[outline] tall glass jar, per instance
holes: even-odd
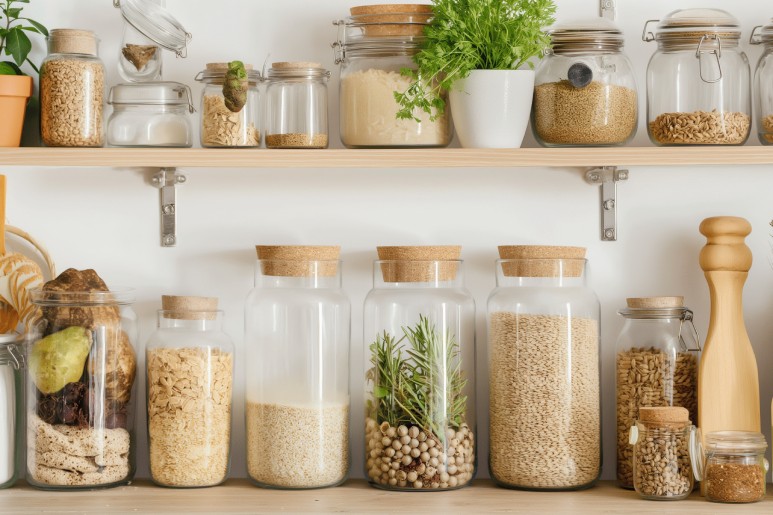
[[[370,484],[385,489],[417,491],[459,488],[472,482],[476,466],[474,365],[475,361],[475,307],[473,297],[464,286],[462,262],[459,258],[461,246],[442,247],[379,247],[373,272],[374,284],[364,303],[364,329],[366,382],[365,471]]]
[[[239,112],[233,112],[226,107],[223,92],[223,84],[228,68],[228,63],[208,63],[205,70],[198,73],[195,80],[204,83],[202,94],[200,111],[201,115],[200,139],[202,147],[211,148],[223,147],[227,148],[244,147],[254,148],[260,146],[261,138],[260,130],[262,113],[261,108],[261,95],[259,89],[259,85],[261,81],[260,73],[252,69],[252,65],[246,64],[248,79],[247,101]]]
[[[318,63],[302,62],[275,62],[268,73],[268,84],[266,89],[267,103],[267,122],[265,139],[267,148],[328,148],[328,97],[327,82],[331,74]]]
[[[648,24],[657,20],[649,20],[644,28],[643,41],[657,41],[658,49],[653,55],[647,68],[648,128],[650,139],[657,145],[742,145],[747,140],[751,127],[750,70],[748,59],[739,45],[741,30],[738,20],[722,9],[679,9],[670,13],[658,24],[654,34],[647,30]]]
[[[131,307],[133,290],[110,291],[93,270],[80,271],[69,269],[31,294],[33,302],[41,308],[42,316],[37,333],[32,337],[27,349],[28,375],[26,396],[27,412],[27,481],[33,486],[44,489],[87,489],[128,484],[132,480],[135,470],[135,460],[133,408],[136,361],[134,346],[137,336],[137,319]]]
[[[755,115],[757,122],[757,130],[760,142],[764,145],[773,145],[773,18],[769,23],[763,26],[755,27],[750,38],[750,43],[756,45],[763,44],[763,53],[758,62],[754,77],[754,93]]]
[[[249,476],[258,486],[286,489],[318,488],[338,485],[346,479],[349,466],[349,379],[350,303],[341,288],[340,247],[312,246],[256,246],[258,259],[254,289],[247,298],[245,316],[247,359],[246,409],[247,467]]]
[[[218,298],[196,297],[162,296],[162,308],[158,313],[158,329],[150,338],[146,347],[147,387],[147,425],[149,448],[150,476],[157,485],[173,487],[200,487],[213,486],[223,482],[228,475],[231,425],[234,347],[230,338],[223,330],[223,312],[217,309]]]
[[[433,121],[428,113],[417,110],[413,112],[414,119],[398,119],[396,115],[400,108],[395,99],[395,93],[405,93],[413,81],[402,73],[404,69],[417,70],[413,58],[424,40],[423,31],[432,15],[431,6],[401,4],[400,8],[410,12],[395,12],[392,5],[365,6],[352,8],[350,18],[334,22],[339,28],[338,40],[334,45],[336,52],[336,64],[341,64],[339,97],[340,113],[339,119],[341,142],[349,148],[416,147],[445,147],[451,142],[453,131],[448,108]]]
[[[21,384],[23,373],[24,363],[23,356],[18,347],[19,343],[19,334],[0,334],[0,489],[12,486],[18,478],[21,452],[23,443],[23,388]]]
[[[611,22],[603,18],[591,21],[560,24],[550,30],[552,45],[538,67],[535,79],[535,92],[532,113],[532,127],[537,141],[544,146],[600,146],[623,145],[634,136],[637,126],[638,101],[636,83],[632,66],[628,58],[622,51],[624,40],[622,32]]]
[[[48,55],[43,61],[40,71],[41,135],[43,143],[47,146],[80,147],[102,147],[104,142],[103,112],[105,81],[103,64],[98,55],[98,40],[92,31],[69,29],[55,29],[50,31],[48,42]]]
[[[599,340],[599,301],[587,283],[585,249],[576,247],[506,246],[498,248],[501,258],[497,263],[497,286],[488,298],[490,427],[490,476],[501,486],[538,490],[572,490],[591,486],[599,478],[601,463]]]
[[[627,298],[627,307],[618,312],[626,319],[617,341],[616,376],[617,464],[617,477],[619,485],[625,488],[634,488],[632,455],[634,451],[629,444],[629,431],[639,417],[639,409],[644,406],[651,407],[661,407],[674,406],[687,408],[689,420],[697,421],[697,373],[700,354],[700,343],[693,321],[693,313],[683,305],[683,297]]]

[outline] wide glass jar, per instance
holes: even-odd
[[[217,298],[197,297],[162,296],[162,308],[158,313],[158,329],[150,338],[146,347],[147,409],[147,424],[151,478],[157,485],[173,487],[198,487],[213,486],[223,482],[228,475],[231,428],[234,347],[230,338],[223,330],[223,312],[217,310]]]
[[[497,286],[488,298],[489,397],[490,431],[490,475],[500,486],[538,490],[570,490],[590,487],[599,477],[601,465],[601,435],[599,345],[599,301],[587,282],[585,249],[576,247],[504,246],[499,248],[500,259],[497,263]]]
[[[688,419],[697,421],[697,374],[700,355],[700,343],[693,321],[693,312],[683,305],[683,297],[627,298],[627,307],[619,311],[625,321],[617,340],[616,373],[617,465],[617,480],[621,487],[634,489],[632,456],[633,450],[629,444],[629,431],[639,417],[639,409],[644,406],[651,407],[679,406],[688,409]]]
[[[403,70],[417,70],[413,58],[424,40],[423,31],[432,15],[431,5],[395,5],[364,6],[351,8],[351,17],[335,22],[339,29],[338,39],[334,46],[336,50],[336,64],[340,64],[339,117],[341,142],[349,148],[414,147],[443,147],[449,144],[453,135],[449,109],[432,121],[430,114],[417,110],[413,112],[414,119],[397,119],[397,113],[400,108],[395,99],[395,93],[405,93],[412,84],[412,79],[403,74]],[[394,12],[396,7],[412,12]]]
[[[48,41],[48,54],[40,67],[40,125],[42,141],[46,146],[81,147],[102,147],[104,142],[103,112],[105,81],[105,72],[103,64],[98,55],[98,40],[92,31],[69,29],[52,29]]]
[[[755,115],[757,122],[757,130],[760,142],[764,145],[773,145],[773,18],[769,23],[763,26],[755,27],[750,38],[750,43],[756,45],[763,44],[763,53],[758,62],[754,77],[754,93]]]
[[[312,246],[256,246],[258,260],[254,288],[247,298],[245,314],[245,339],[247,371],[246,399],[247,470],[252,482],[264,488],[300,489],[336,486],[346,479],[349,467],[349,379],[350,303],[341,288],[340,247]]]
[[[107,127],[107,142],[109,146],[120,147],[189,147],[193,144],[191,115],[195,110],[192,103],[192,96],[188,86],[175,82],[147,82],[131,84],[121,84],[111,87],[108,103],[113,106],[113,111],[108,120]]]
[[[16,333],[0,335],[0,489],[12,486],[18,478],[21,452],[23,443],[23,388],[21,384],[23,375],[24,361],[23,356],[19,349],[19,337]]]
[[[128,484],[132,480],[135,470],[134,412],[133,407],[136,370],[135,342],[137,338],[137,320],[131,307],[133,290],[110,290],[93,270],[80,271],[69,269],[31,294],[33,302],[41,308],[42,318],[27,348],[28,379],[26,392],[27,442],[27,467],[26,480],[33,486],[44,489],[87,489]]]
[[[365,384],[365,472],[370,484],[385,489],[423,491],[453,489],[468,485],[474,476],[476,467],[475,382],[475,307],[473,297],[465,287],[459,246],[442,247],[378,247],[379,260],[375,261],[373,273],[374,285],[364,302]]]
[[[252,65],[246,64],[248,85],[246,102],[240,111],[232,112],[226,105],[223,93],[223,84],[228,68],[228,63],[208,63],[205,70],[198,73],[195,80],[204,83],[202,94],[200,112],[201,116],[200,139],[202,147],[223,147],[228,148],[245,147],[254,148],[260,146],[261,138],[260,132],[262,111],[259,87],[261,80],[260,73],[252,69]]]
[[[545,146],[602,146],[623,145],[633,137],[637,128],[638,98],[635,78],[631,63],[622,50],[624,43],[623,33],[610,21],[601,18],[590,21],[560,24],[551,29],[552,48],[547,51],[536,72],[534,100],[532,110],[532,126],[536,141]]]
[[[658,49],[653,55],[647,68],[648,128],[650,139],[657,145],[742,145],[747,140],[751,127],[750,71],[748,59],[739,45],[741,30],[738,20],[722,9],[676,9],[658,23],[654,33],[647,31],[648,24],[657,20],[649,20],[644,28],[643,41],[657,41]]]

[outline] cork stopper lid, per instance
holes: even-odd
[[[583,272],[586,247],[558,246],[513,245],[498,247],[500,259],[516,261],[502,263],[504,276],[513,277],[556,277],[560,275],[564,277],[580,277]],[[557,260],[564,260],[562,269],[556,266]]]
[[[462,247],[455,245],[447,246],[377,246],[378,259],[385,262],[380,263],[383,280],[387,282],[422,282],[447,281],[456,279]]]
[[[206,71],[217,72],[221,72],[225,73],[228,69],[228,63],[206,63]],[[244,63],[245,70],[253,70],[253,65]]]
[[[54,54],[77,54],[97,56],[98,39],[93,31],[78,29],[52,29],[49,34],[48,42],[49,44],[49,53]]]
[[[350,7],[351,21],[361,28],[364,35],[378,37],[401,36],[422,36],[425,27],[433,16],[433,6],[429,4],[376,4]]]
[[[340,257],[340,246],[312,246],[290,245],[279,246],[273,245],[256,245],[257,258],[263,262],[263,274],[271,276],[294,277],[310,277],[315,275],[314,267],[309,266],[309,262],[322,261],[316,269],[316,275],[324,277],[332,277],[338,273],[338,261]]]
[[[667,309],[680,308],[684,307],[684,296],[664,296],[660,297],[626,298],[628,308],[635,309]]]
[[[674,406],[672,407],[639,407],[639,421],[646,424],[677,426],[686,425],[690,424],[689,416],[689,412],[686,408]]]
[[[212,320],[216,318],[216,312],[218,308],[218,299],[214,297],[182,296],[162,295],[162,309],[166,312],[166,318],[182,320]]]
[[[322,68],[322,64],[315,62],[297,61],[299,62],[276,62],[272,63],[272,69],[280,69],[293,70],[313,68]]]

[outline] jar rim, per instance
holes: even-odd
[[[624,37],[622,31],[612,22],[603,18],[598,18],[587,20],[580,20],[572,22],[560,23],[547,30],[547,34],[552,38],[552,53],[557,54],[585,52],[615,53],[621,51],[624,45]]]
[[[49,291],[38,288],[30,291],[30,298],[35,305],[42,306],[89,306],[112,305],[131,305],[136,299],[136,290],[133,288],[118,288],[107,291]]]
[[[619,310],[617,313],[627,319],[640,319],[644,320],[651,319],[683,319],[688,312],[692,313],[690,309],[686,307],[647,308],[633,308],[627,307]]]
[[[748,431],[717,431],[705,434],[705,452],[715,454],[755,454],[760,452],[764,452],[767,448],[767,443],[764,435],[758,432]]]

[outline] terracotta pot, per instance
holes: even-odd
[[[0,113],[4,113],[0,120],[0,147],[16,147],[20,145],[26,105],[33,92],[33,81],[31,77],[27,76],[0,75]]]

